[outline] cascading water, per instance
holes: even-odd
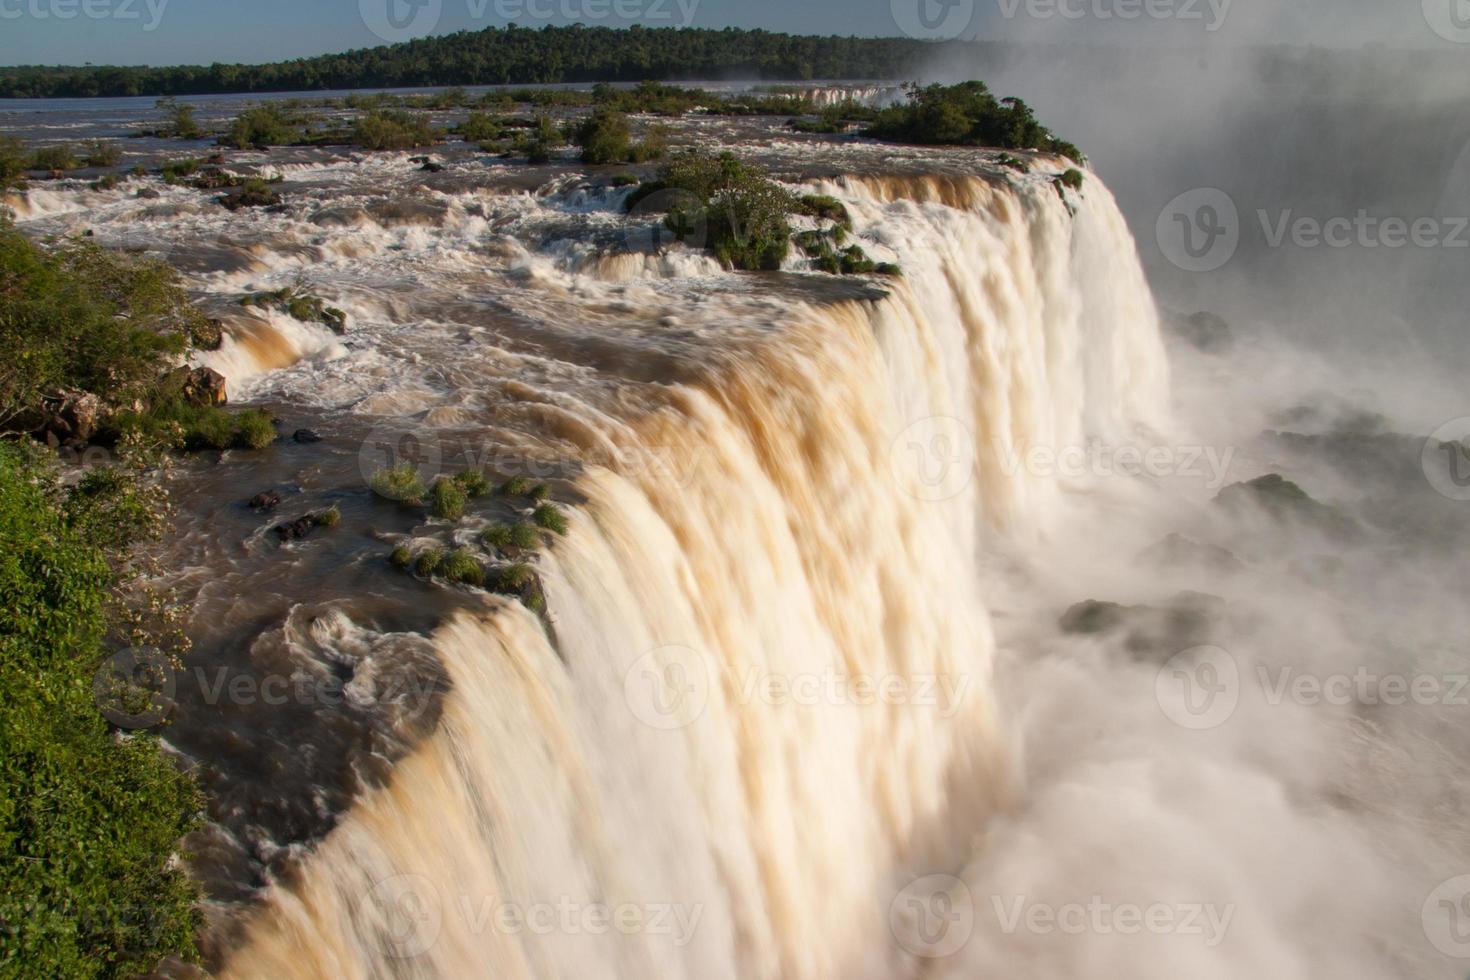
[[[900,258],[906,274],[879,297],[787,304],[775,329],[752,330],[738,301],[691,311],[732,329],[679,382],[645,386],[636,399],[559,400],[558,437],[586,454],[571,531],[542,564],[548,622],[502,599],[454,615],[433,637],[451,683],[437,730],[349,810],[325,840],[273,888],[226,961],[226,977],[705,976],[805,978],[910,975],[916,966],[890,932],[890,899],[914,875],[957,870],[984,848],[984,825],[1013,795],[1013,758],[991,682],[992,639],[977,567],[989,535],[1043,533],[1055,490],[1013,463],[1032,446],[1065,446],[1163,425],[1168,380],[1156,319],[1128,231],[1098,179],[1064,201],[1045,179],[848,178],[820,186],[848,204],[856,233]],[[589,308],[605,299],[606,284],[573,270],[556,285]]]

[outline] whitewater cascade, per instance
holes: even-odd
[[[452,682],[438,730],[349,811],[289,880],[276,883],[223,970],[226,977],[849,977],[910,975],[916,967],[890,930],[890,903],[915,875],[957,871],[982,844],[986,822],[1013,794],[1013,759],[990,682],[992,642],[977,566],[989,534],[1043,533],[1057,485],[1016,465],[1030,447],[1074,447],[1091,438],[1120,441],[1163,422],[1168,378],[1154,308],[1129,234],[1106,188],[1090,174],[1083,192],[1062,198],[1047,180],[992,182],[976,177],[843,178],[817,187],[845,201],[858,233],[879,236],[905,267],[884,298],[793,306],[781,328],[721,352],[705,377],[663,388],[661,405],[567,419],[562,435],[623,466],[588,466],[569,532],[542,564],[553,635],[523,606],[495,598],[442,626],[434,640]]]

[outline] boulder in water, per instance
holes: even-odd
[[[226,378],[212,368],[204,367],[191,368],[182,367],[175,370],[170,380],[177,384],[179,395],[186,404],[197,407],[207,407],[227,404]]]
[[[268,489],[257,494],[249,500],[247,504],[251,509],[259,511],[270,511],[280,504],[282,498],[279,492]]]
[[[94,394],[76,389],[59,389],[42,396],[41,403],[40,420],[35,430],[37,434],[53,444],[84,443],[94,435],[104,416],[104,406],[100,398]]]
[[[1163,661],[1184,649],[1220,642],[1228,627],[1226,602],[1219,597],[1197,592],[1181,592],[1162,604],[1126,606],[1117,603],[1089,600],[1070,607],[1058,622],[1062,631],[1069,634],[1119,637],[1128,652],[1139,658]]]
[[[1314,499],[1298,485],[1278,474],[1268,474],[1253,480],[1226,486],[1216,497],[1216,503],[1238,517],[1253,509],[1267,515],[1280,525],[1307,528],[1338,539],[1352,539],[1361,535],[1361,528],[1353,519]]]
[[[1233,335],[1229,325],[1222,317],[1204,310],[1187,316],[1171,315],[1167,317],[1167,323],[1176,335],[1200,351],[1211,354],[1225,353],[1233,347]]]
[[[293,434],[293,438],[295,442],[302,444],[316,443],[322,441],[322,437],[316,431],[306,428],[299,428]]]

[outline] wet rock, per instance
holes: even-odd
[[[144,187],[137,190],[135,194],[136,198],[149,200],[158,199],[162,196],[156,189]]]
[[[222,320],[217,318],[203,318],[192,325],[189,331],[190,345],[199,350],[211,351],[218,350],[222,344],[224,333],[224,325]]]
[[[1171,315],[1167,316],[1167,323],[1174,333],[1183,340],[1202,352],[1212,354],[1225,353],[1233,347],[1233,335],[1228,323],[1216,314],[1202,311],[1188,316]]]
[[[1226,602],[1219,597],[1199,592],[1181,592],[1162,604],[1126,606],[1117,603],[1088,600],[1070,607],[1058,622],[1062,632],[1075,635],[1116,636],[1129,653],[1140,658],[1162,661],[1187,648],[1222,642],[1229,628]]]
[[[1216,496],[1216,503],[1238,517],[1253,510],[1263,513],[1280,525],[1307,528],[1335,538],[1350,540],[1360,536],[1361,528],[1356,522],[1332,507],[1315,500],[1297,485],[1279,474],[1269,474],[1254,480],[1227,486]]]
[[[223,375],[211,368],[205,367],[192,368],[180,367],[173,372],[169,379],[172,384],[176,385],[181,398],[186,404],[197,407],[207,407],[227,404],[226,380]]]
[[[319,525],[312,515],[307,515],[295,520],[278,525],[273,529],[283,543],[307,538]]]
[[[312,429],[302,428],[294,432],[292,437],[295,442],[302,444],[308,444],[322,441],[322,437]]]
[[[1198,542],[1178,534],[1173,533],[1141,552],[1138,557],[1142,562],[1164,568],[1204,568],[1224,573],[1232,573],[1243,571],[1245,566],[1234,553],[1220,546]]]
[[[344,335],[347,330],[347,313],[335,307],[323,307],[320,316],[321,322],[338,335]]]
[[[46,439],[48,443],[61,444],[86,442],[94,435],[104,416],[104,406],[100,398],[94,394],[74,389],[60,389],[42,396],[39,423],[36,428],[36,434]]]
[[[253,510],[269,512],[280,504],[282,497],[278,491],[268,490],[257,494],[248,501],[248,506]]]
[[[420,172],[437,173],[441,172],[445,169],[443,165],[434,161],[425,161],[420,168]]]

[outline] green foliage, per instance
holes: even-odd
[[[466,549],[457,549],[445,558],[440,570],[442,575],[450,582],[471,585],[479,587],[485,585],[485,576],[484,571],[474,554]]]
[[[505,129],[503,122],[496,117],[484,112],[471,112],[465,121],[454,127],[451,131],[467,142],[478,143],[485,143],[497,141],[502,137]]]
[[[785,216],[796,207],[793,196],[768,178],[762,168],[742,161],[729,152],[714,157],[695,149],[676,155],[664,168],[657,188],[681,190],[704,205],[703,224],[707,237],[705,244],[723,263],[739,270],[777,270],[789,251],[791,231]],[[672,211],[666,225],[683,241],[701,222],[680,207]],[[637,192],[628,199],[630,208],[641,195]]]
[[[200,923],[194,887],[170,858],[182,837],[195,826],[201,802],[195,786],[161,754],[157,738],[142,732],[115,739],[93,700],[93,679],[105,657],[101,640],[111,624],[106,614],[123,551],[133,543],[141,510],[131,477],[108,472],[90,474],[73,491],[62,490],[50,475],[12,446],[0,446],[0,661],[0,855],[0,893],[3,897],[3,972],[10,977],[124,978],[146,972],[165,954],[196,959],[193,936]]]
[[[906,103],[879,112],[863,134],[878,139],[907,143],[991,146],[1009,149],[1034,149],[1061,154],[1079,162],[1083,159],[1075,147],[1058,139],[1036,120],[1032,111],[1022,100],[1014,98],[996,99],[982,81],[969,81],[951,86],[933,84],[925,87],[910,85]]]
[[[552,151],[565,143],[564,136],[550,115],[543,114],[538,116],[531,130],[517,133],[515,141],[515,149],[526,154],[529,163],[536,165],[548,163],[552,157]]]
[[[457,520],[464,515],[467,501],[466,492],[457,481],[451,478],[441,478],[433,484],[430,493],[432,511],[436,517],[449,520]]]
[[[194,157],[166,163],[161,170],[161,174],[165,182],[169,184],[179,183],[183,178],[190,177],[199,171],[200,161]]]
[[[38,149],[33,152],[29,161],[27,169],[53,171],[75,169],[81,165],[74,155],[70,147],[63,145],[54,145]]]
[[[498,491],[501,496],[523,496],[527,494],[532,485],[529,479],[522,477],[511,477],[502,484]]]
[[[206,320],[189,302],[173,271],[164,264],[110,253],[84,240],[63,240],[50,249],[41,249],[12,228],[0,224],[0,345],[8,354],[0,368],[0,429],[10,428],[35,411],[44,392],[65,387],[92,393],[111,406],[154,399],[159,379],[187,345],[187,340]]]
[[[266,448],[276,440],[273,417],[263,409],[251,409],[237,413],[215,406],[188,405],[172,393],[157,393],[141,412],[129,409],[118,412],[106,423],[102,435],[112,442],[132,435],[145,444],[163,449],[210,450],[222,451],[231,448],[256,450]]]
[[[511,564],[495,568],[492,584],[497,591],[519,592],[533,585],[535,581],[535,573],[529,564],[521,562]]]
[[[486,527],[481,533],[481,541],[488,546],[500,548],[515,548],[523,550],[535,550],[541,543],[540,533],[535,526],[525,523],[518,523],[513,525],[497,524]]]
[[[225,134],[218,139],[221,144],[239,149],[262,148],[294,145],[305,141],[306,131],[313,121],[306,114],[294,111],[281,103],[272,102],[244,110],[233,120]]]
[[[610,183],[615,188],[638,185],[641,181],[636,175],[623,173],[625,174],[618,174],[612,177]]]
[[[413,561],[412,553],[410,548],[404,545],[400,545],[394,549],[390,556],[389,560],[394,567],[401,569],[407,569],[412,565]]]
[[[14,137],[0,135],[0,191],[19,182],[27,168],[28,156],[23,143]]]
[[[96,168],[117,166],[120,162],[122,157],[122,150],[116,143],[102,140],[91,140],[84,146],[84,160],[86,166]]]
[[[265,448],[272,444],[277,436],[273,418],[270,413],[262,409],[248,409],[234,416],[235,432],[232,444],[241,448],[257,450]]]
[[[1062,186],[1078,191],[1082,189],[1084,181],[1084,174],[1079,170],[1074,168],[1070,168],[1057,178],[1058,183]]]
[[[821,220],[831,221],[849,230],[852,226],[851,217],[846,207],[835,198],[824,195],[807,195],[797,199],[797,213]]]
[[[431,128],[426,116],[402,111],[381,109],[371,111],[355,120],[351,133],[351,142],[356,146],[371,150],[402,150],[431,145],[439,137]]]
[[[454,479],[469,498],[477,498],[485,496],[490,492],[491,486],[483,472],[479,470],[465,470],[455,475]]]
[[[564,535],[569,528],[565,514],[556,505],[549,503],[544,503],[535,508],[532,517],[533,522],[538,526],[559,535]]]
[[[404,463],[375,473],[370,480],[370,485],[373,491],[384,498],[413,506],[421,505],[428,492],[415,466],[411,463]]]
[[[439,572],[443,565],[445,557],[444,551],[434,546],[420,554],[416,560],[414,567],[418,575],[425,577],[429,577]]]
[[[575,140],[582,149],[582,162],[593,165],[602,165],[626,162],[631,158],[631,126],[625,113],[601,105],[577,128]]]
[[[651,78],[779,78],[886,79],[911,77],[915,66],[932,61],[946,46],[907,38],[801,37],[763,31],[635,28],[626,30],[580,25],[532,30],[512,24],[506,27],[428,37],[400,44],[258,66],[229,65],[150,67],[13,68],[0,73],[0,98],[167,95],[498,84],[544,84],[603,81],[636,82]],[[633,91],[634,107],[614,102],[623,111],[668,111],[709,103],[675,94],[661,95],[664,87],[646,82]],[[489,93],[486,104],[537,99],[555,105],[543,89],[532,92]],[[992,58],[999,47],[983,42],[965,42],[961,50],[968,59]],[[580,105],[591,98],[585,93],[569,93]],[[753,102],[777,102],[781,96],[773,95]],[[428,97],[444,103],[450,93]]]
[[[669,128],[661,124],[655,124],[646,129],[641,140],[633,144],[630,150],[629,161],[635,163],[644,163],[661,159],[667,154],[669,146]]]
[[[310,287],[302,281],[293,286],[247,295],[241,299],[241,306],[278,309],[303,322],[320,323],[339,333],[346,328],[346,314],[338,308],[328,306],[324,300],[306,291]]]
[[[339,508],[335,505],[324,511],[318,512],[312,515],[313,522],[318,526],[328,528],[337,526],[340,522],[342,514]]]
[[[159,135],[188,140],[199,139],[203,135],[195,118],[194,106],[180,103],[173,97],[164,97],[156,102],[155,107],[164,112],[167,118],[167,126]]]
[[[260,178],[251,177],[243,181],[237,194],[221,196],[218,200],[220,204],[233,211],[248,207],[269,207],[280,203],[281,197],[274,192],[266,181]]]
[[[550,487],[544,483],[534,485],[525,494],[533,501],[539,503],[543,502],[549,499],[551,492]]]

